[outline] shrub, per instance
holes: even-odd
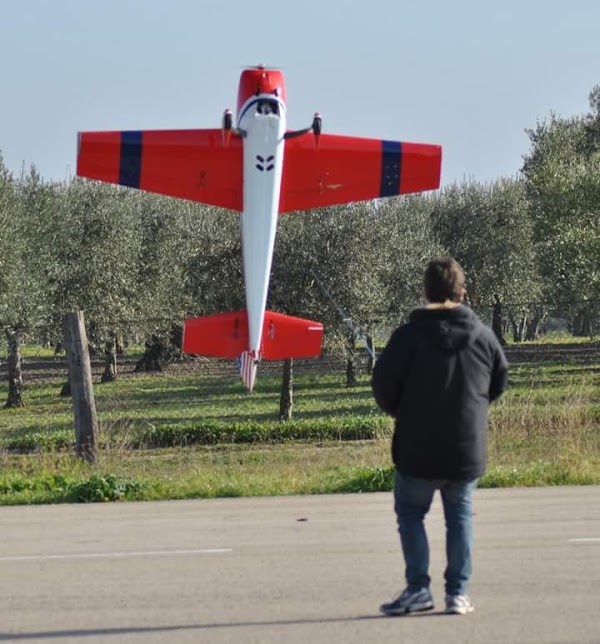
[[[73,477],[56,474],[43,474],[36,477],[29,477],[25,478],[20,476],[0,479],[0,502],[37,503],[73,503],[104,502],[140,498],[147,486],[137,481],[109,475],[94,474],[88,479],[82,481]]]
[[[5,440],[3,446],[5,450],[16,452],[50,451],[65,450],[74,448],[75,439],[73,431],[61,430],[54,432],[29,432],[25,434],[9,438]]]
[[[376,467],[344,468],[338,472],[340,480],[338,484],[334,485],[330,492],[337,493],[361,493],[390,491],[394,488],[395,470],[394,466],[388,467]]]
[[[208,420],[196,422],[178,423],[157,426],[139,436],[136,447],[170,447],[194,444],[212,445],[223,443],[278,443],[290,441],[344,441],[376,439],[390,426],[386,418],[379,416],[367,416],[365,417],[334,417],[309,420],[294,420],[283,422],[271,422],[253,421],[231,422]]]
[[[143,485],[139,482],[127,479],[122,479],[112,475],[100,476],[102,475],[93,475],[86,481],[73,485],[68,491],[66,500],[69,502],[104,502],[121,500],[130,498],[134,495],[143,491]]]

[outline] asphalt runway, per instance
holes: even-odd
[[[381,617],[377,607],[403,589],[403,565],[389,493],[375,494],[94,505],[78,505],[0,508],[0,640],[19,642],[220,642],[301,643],[341,642],[482,643],[600,643],[600,487],[559,487],[533,489],[477,490],[475,500],[476,541],[474,571],[470,592],[477,610],[468,616],[443,615],[443,519],[437,498],[428,521],[432,553],[433,592],[438,604],[433,612],[407,617]]]

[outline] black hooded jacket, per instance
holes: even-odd
[[[381,409],[395,418],[395,429],[392,444],[392,456],[397,469],[402,473],[421,478],[436,479],[467,480],[484,475],[487,462],[487,420],[489,403],[501,395],[506,386],[508,365],[500,344],[491,330],[466,306],[461,305],[453,308],[419,308],[412,311],[408,323],[396,329],[375,365],[372,383],[375,398]]]

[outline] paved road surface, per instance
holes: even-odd
[[[378,615],[378,606],[403,588],[401,557],[394,524],[391,494],[377,494],[123,504],[0,508],[0,640],[20,642],[220,642],[303,643],[337,642],[486,643],[600,643],[600,487],[477,490],[475,571],[471,589],[477,612],[467,616],[447,616],[437,611],[417,616],[391,618]],[[442,608],[443,534],[441,507],[437,501],[427,522],[431,539],[433,592]]]

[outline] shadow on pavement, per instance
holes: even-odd
[[[114,636],[141,633],[165,633],[189,630],[204,630],[247,627],[282,626],[296,626],[304,624],[337,623],[385,619],[393,619],[395,618],[379,614],[350,617],[278,620],[249,622],[230,622],[201,624],[171,625],[149,627],[121,627],[97,629],[81,629],[16,633],[0,632],[0,641],[21,641],[38,639],[79,638],[99,636],[103,635]],[[449,617],[444,612],[422,612],[404,616],[405,619],[412,619],[420,617]]]

